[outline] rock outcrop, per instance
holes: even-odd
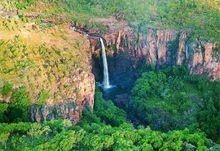
[[[186,65],[190,70],[192,74],[206,74],[214,80],[220,79],[220,61],[218,52],[216,51],[217,47],[214,44],[201,41],[200,40],[190,41],[190,33],[185,31],[181,31],[166,29],[160,29],[146,28],[144,33],[137,33],[132,29],[124,22],[117,22],[117,20],[113,20],[110,24],[106,19],[100,19],[96,21],[103,23],[106,27],[106,32],[102,35],[105,40],[108,49],[108,59],[110,75],[110,80],[114,83],[127,89],[139,76],[141,72],[146,66],[160,68],[177,65]],[[94,56],[95,60],[97,59],[94,64],[96,68],[94,72],[98,81],[103,77],[98,76],[96,75],[100,75],[101,71],[97,71],[97,69],[103,69],[99,63],[101,61],[96,58],[99,56],[97,49],[99,44],[100,43],[92,41],[93,45]],[[99,68],[96,66],[100,66]]]

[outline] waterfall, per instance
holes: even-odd
[[[109,80],[109,77],[108,66],[106,54],[105,47],[104,43],[102,38],[100,38],[101,45],[102,49],[102,53],[103,67],[103,85],[104,89],[112,88],[111,87]]]

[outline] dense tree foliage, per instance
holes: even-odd
[[[100,123],[88,123],[86,122],[81,125],[81,127],[77,126],[73,126],[71,122],[67,120],[60,120],[54,121],[46,122],[42,124],[34,123],[22,123],[0,124],[0,138],[1,142],[0,147],[1,149],[14,150],[66,150],[64,151],[73,150],[140,150],[187,150],[194,149],[203,150],[207,150],[214,145],[211,141],[207,139],[203,133],[192,133],[187,129],[180,131],[173,131],[168,133],[164,133],[157,131],[153,131],[149,128],[144,128],[134,129],[130,124],[126,123],[121,124],[119,127],[114,127]]]
[[[176,129],[182,129],[186,127],[189,127],[194,130],[198,128],[207,133],[210,138],[218,139],[220,133],[219,129],[220,125],[220,109],[219,100],[220,96],[218,92],[220,91],[220,82],[211,82],[205,77],[198,77],[190,75],[188,71],[184,68],[180,68],[172,68],[161,71],[152,71],[148,73],[144,73],[141,78],[137,80],[136,84],[132,91],[132,97],[128,109],[134,112],[129,114],[134,114],[139,120],[139,122],[145,125],[149,125],[154,129],[166,131]]]
[[[13,89],[12,85],[6,82],[5,82],[4,86],[0,88],[0,94],[3,96],[0,96],[0,99],[4,99],[0,101],[0,122],[10,122],[27,121],[28,119],[28,115],[27,110],[28,112],[28,106],[29,106],[31,102],[29,96],[29,95],[26,91],[25,87],[22,87]]]
[[[183,150],[191,149],[206,150],[213,145],[211,141],[205,138],[204,134],[200,133],[192,133],[187,129],[180,131],[175,131],[167,133],[157,132],[159,131],[153,131],[149,128],[145,128],[135,129],[129,124],[125,123],[118,127],[113,127],[103,124],[91,123],[93,124],[85,124],[81,127],[77,126],[73,126],[71,122],[67,120],[60,120],[54,121],[46,122],[42,124],[32,123],[0,124],[0,135],[1,141],[0,148],[10,150],[62,150],[66,151],[71,150],[135,150]]]
[[[204,133],[200,132],[193,132],[188,129],[172,131],[165,133],[151,130],[149,127],[143,128],[142,126],[135,128],[130,124],[124,121],[126,117],[124,111],[118,108],[110,101],[105,101],[102,97],[101,93],[97,88],[96,92],[94,112],[92,112],[86,109],[83,114],[83,118],[78,126],[74,126],[70,120],[59,120],[49,121],[42,123],[30,123],[26,122],[10,123],[0,123],[0,149],[7,150],[62,150],[66,151],[71,150],[130,150],[193,150],[208,150],[211,146],[213,150],[219,148],[212,141],[206,138]],[[6,86],[3,91],[6,92]]]

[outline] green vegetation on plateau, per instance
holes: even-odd
[[[127,21],[130,25],[135,27],[135,29],[139,29],[139,32],[144,32],[146,27],[161,28],[169,28],[183,30],[191,32],[193,38],[203,38],[209,41],[219,42],[220,40],[219,32],[220,24],[220,2],[217,0],[163,0],[165,1],[157,0],[79,0],[18,0],[20,1],[12,0],[4,0],[0,2],[7,10],[14,9],[18,9],[20,17],[25,17],[26,13],[41,13],[36,20],[47,18],[56,18],[57,23],[60,23],[61,20],[59,19],[61,16],[63,21],[75,21],[85,25],[88,27],[100,27],[100,25],[96,23],[92,22],[92,19],[102,17],[107,18],[112,16],[118,19]]]

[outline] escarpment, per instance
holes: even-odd
[[[124,88],[129,88],[140,75],[142,71],[152,67],[158,69],[178,65],[183,65],[187,66],[190,70],[192,74],[207,74],[211,79],[215,80],[219,79],[220,75],[220,64],[219,55],[217,50],[218,48],[216,44],[205,42],[199,39],[191,40],[190,32],[174,30],[170,29],[160,29],[145,27],[145,32],[140,33],[136,32],[134,28],[130,28],[126,22],[119,21],[112,19],[98,19],[94,20],[101,23],[105,25],[107,30],[102,35],[105,40],[107,47],[108,59],[110,76],[110,80],[114,83]],[[92,40],[93,55],[95,59],[94,67],[96,66],[94,70],[97,80],[101,80],[100,73],[101,66],[99,56],[99,51],[97,51],[98,46],[100,44],[96,41]]]

